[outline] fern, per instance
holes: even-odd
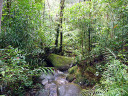
[[[107,64],[107,67],[103,75],[103,77],[101,83],[102,85],[106,85],[102,88],[97,88],[96,91],[97,93],[100,92],[100,94],[96,94],[96,96],[127,96],[128,94],[128,88],[127,90],[128,86],[128,72],[127,74],[126,69],[128,69],[128,67],[125,65],[121,64],[119,60],[113,60]]]
[[[116,60],[117,56],[113,53],[115,52],[112,52],[109,48],[105,48],[115,57]]]

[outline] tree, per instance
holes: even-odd
[[[2,12],[3,0],[0,0],[0,34],[1,32],[1,22]]]
[[[60,34],[60,48],[59,52],[62,52],[62,45],[63,41],[62,43],[63,39],[63,34],[62,30],[60,32],[60,29],[62,29],[62,23],[63,17],[63,13],[65,0],[61,0],[60,5],[60,14],[59,21],[56,31],[57,31],[55,44],[57,48],[58,46],[58,42],[59,32]]]
[[[65,0],[61,0],[61,5],[60,18],[60,25],[61,23],[60,27],[62,30],[62,22],[63,16],[64,4]],[[60,52],[62,52],[62,48],[63,40],[63,33],[61,29],[60,34]]]

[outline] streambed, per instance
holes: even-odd
[[[72,83],[70,83],[70,82],[66,80],[67,72],[62,72],[58,70],[57,70],[52,74],[43,74],[40,76],[41,82],[43,86],[42,90],[41,88],[38,92],[36,92],[35,96],[79,96],[79,95],[81,91],[81,87],[79,85]]]

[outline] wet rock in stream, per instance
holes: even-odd
[[[57,85],[54,83],[50,83],[52,84],[46,84],[45,86],[45,90],[49,90],[49,96],[57,96]]]
[[[81,92],[81,88],[80,86],[76,84],[70,83],[66,80],[66,74],[64,74],[64,73],[57,70],[54,74],[49,74],[45,75],[47,74],[42,74],[40,78],[42,81],[43,82],[41,82],[44,87],[44,88],[37,92],[36,96],[79,96],[80,90]]]
[[[49,90],[47,90],[41,89],[41,90],[37,92],[35,96],[49,96]]]
[[[76,84],[68,83],[69,84],[65,84],[58,87],[58,96],[79,96],[81,90],[80,86]]]

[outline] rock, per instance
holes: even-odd
[[[50,80],[54,80],[54,75],[52,74],[47,74],[43,73],[40,77],[41,80],[47,79]]]
[[[54,77],[56,78],[61,77],[65,77],[65,74],[62,72],[58,70],[54,73]]]
[[[42,85],[44,85],[48,84],[48,79],[44,79],[43,81],[42,79]]]
[[[61,85],[69,83],[68,82],[68,81],[60,77],[61,78],[57,78],[55,81],[57,85]]]
[[[49,96],[57,96],[57,85],[54,83],[50,83],[52,84],[46,84],[45,86],[45,90],[49,90]],[[44,94],[43,96],[45,96]]]
[[[49,96],[49,90],[47,90],[41,89],[41,90],[37,92],[35,96]]]
[[[49,96],[57,96],[57,85],[52,85],[50,88],[49,92],[50,90],[50,92]]]
[[[81,87],[80,86],[76,84],[68,83],[69,84],[65,84],[58,87],[58,96],[79,96],[81,89]]]
[[[50,54],[47,59],[47,61],[49,61],[53,66],[62,71],[64,71],[70,68],[70,65],[72,65],[74,61],[74,58],[62,56],[54,54]]]

